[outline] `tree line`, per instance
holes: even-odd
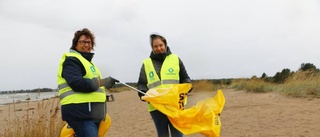
[[[320,71],[314,64],[310,63],[303,63],[299,66],[301,67],[295,72],[290,70],[291,69],[285,68],[280,72],[277,72],[274,76],[270,77],[268,77],[264,72],[261,76],[260,79],[262,79],[268,82],[273,82],[279,84],[281,84],[285,82],[287,78],[294,74],[295,73],[301,71],[307,71],[318,72]]]

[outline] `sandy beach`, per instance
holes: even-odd
[[[320,126],[320,99],[316,98],[295,98],[283,96],[275,93],[249,93],[242,91],[238,91],[230,89],[224,89],[223,92],[226,99],[226,103],[221,115],[222,128],[221,129],[221,137],[320,137],[320,130],[318,130]],[[112,93],[115,99],[115,102],[108,102],[107,110],[112,120],[112,124],[107,134],[108,137],[156,137],[156,130],[150,115],[147,110],[147,106],[145,102],[140,101],[135,91],[121,91],[123,92]],[[187,107],[193,105],[200,100],[214,95],[217,93],[213,91],[195,91],[189,95],[189,103]],[[25,103],[15,104],[15,110],[20,109],[21,113],[25,112],[28,108],[31,111],[36,111],[37,102],[32,102],[28,105]],[[0,118],[4,121],[9,112],[8,106],[0,106]],[[193,134],[191,135],[186,135],[186,137],[204,137],[200,134]],[[4,126],[5,122],[1,122],[0,126]],[[11,114],[13,110],[11,106]]]

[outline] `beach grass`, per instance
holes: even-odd
[[[273,91],[273,89],[276,85],[276,84],[269,82],[267,82],[261,79],[255,78],[248,79],[242,78],[240,79],[236,79],[231,82],[230,88],[240,90],[244,90],[250,92],[262,92]]]
[[[211,91],[215,90],[216,86],[217,85],[215,85],[211,82],[207,80],[199,80],[201,81],[197,81],[191,84],[193,84],[193,92],[202,91]]]
[[[284,84],[279,84],[275,90],[281,92],[282,94],[297,97],[320,97],[320,72],[314,71],[304,71],[302,72],[296,73],[294,74],[286,80]]]
[[[271,91],[279,93],[287,96],[300,97],[315,97],[319,98],[320,96],[320,72],[318,71],[300,71],[291,75],[286,79],[284,83],[278,84],[271,82],[265,81],[264,79],[260,79],[255,77],[249,79],[244,78],[240,79],[234,79],[229,87],[235,89],[240,90],[244,90],[248,92],[271,92]]]
[[[2,137],[60,137],[60,132],[62,128],[65,123],[61,119],[60,109],[59,104],[59,98],[52,98],[54,99],[36,101],[34,102],[26,101],[25,105],[15,103],[6,105],[9,113],[5,117],[2,126],[3,126],[0,135]]]

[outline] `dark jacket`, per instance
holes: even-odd
[[[83,78],[83,76],[87,74],[83,65],[78,58],[74,57],[67,57],[64,62],[63,65],[62,76],[67,82],[70,87],[76,92],[91,92],[95,91],[99,88],[97,79],[91,79]],[[97,102],[89,102],[87,103],[74,104],[62,105],[61,107],[62,119],[66,121],[83,120],[100,120],[104,119],[106,111],[106,105],[105,103]],[[94,53],[86,53],[78,52],[86,59],[91,62],[92,59],[94,55]],[[90,104],[90,109],[89,107]]]
[[[155,54],[152,52],[151,51],[150,57],[154,66],[156,72],[160,79],[161,79],[160,72],[162,65],[166,57],[167,56],[171,54],[172,54],[169,47],[167,46],[166,50],[167,49],[166,53],[160,54]],[[149,90],[147,86],[147,77],[145,73],[145,71],[144,64],[143,64],[140,70],[139,79],[137,84],[137,88],[141,91],[145,92]],[[191,83],[191,80],[187,73],[187,72],[183,63],[179,57],[179,64],[180,70],[179,74],[180,78],[180,83]],[[144,95],[138,92],[139,97],[143,96]]]

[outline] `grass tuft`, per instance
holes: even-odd
[[[205,80],[200,80],[202,81],[197,81],[193,83],[193,91],[211,91],[215,90],[215,88],[214,84],[209,81]]]
[[[262,92],[275,91],[280,93],[284,95],[296,97],[315,97],[319,98],[320,96],[320,72],[318,71],[299,71],[289,76],[283,84],[277,84],[269,82],[267,82],[262,79],[257,78],[245,79],[237,79],[233,80],[231,86],[230,84],[230,88],[252,92]]]
[[[9,115],[5,117],[3,122],[5,123],[3,129],[0,133],[1,137],[39,137],[56,137],[60,136],[60,132],[64,124],[61,118],[60,114],[59,99],[54,97],[52,100],[43,100],[31,103],[37,103],[36,108],[31,108],[29,100],[27,100],[27,104],[26,108],[18,108],[14,103],[8,105]]]

